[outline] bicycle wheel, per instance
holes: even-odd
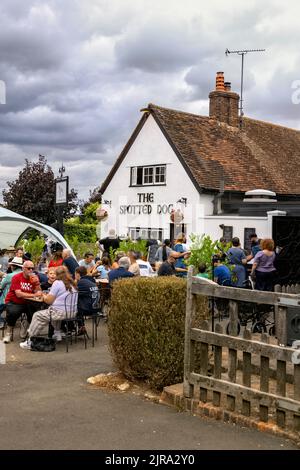
[[[254,323],[252,328],[252,332],[255,333],[262,333],[267,331],[267,329],[264,323],[262,323],[259,321],[258,321]]]
[[[270,327],[269,330],[269,335],[271,336],[275,336],[275,332],[276,334],[275,329],[275,325],[274,325]]]
[[[239,321],[237,324],[237,335],[239,335],[240,334],[241,326]],[[228,323],[226,327],[226,334],[229,335],[230,335],[230,323]]]

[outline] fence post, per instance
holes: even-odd
[[[193,395],[193,385],[190,384],[189,380],[193,359],[193,349],[191,343],[191,328],[195,303],[193,294],[192,293],[192,278],[194,270],[194,266],[190,266],[188,270],[187,281],[187,290],[186,307],[185,330],[185,337],[184,360],[184,375],[183,392],[185,397],[190,399]]]
[[[229,322],[228,329],[229,335],[234,336],[238,336],[238,320],[239,322],[238,315],[238,305],[236,301],[230,300],[229,303]]]
[[[276,336],[278,340],[278,344],[282,346],[287,346],[287,308],[285,307],[279,306],[277,312],[277,317],[278,317],[275,323],[276,335]]]

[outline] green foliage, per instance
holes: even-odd
[[[217,245],[217,241],[214,242],[209,235],[202,234],[201,236],[196,234],[191,234],[190,238],[192,242],[190,248],[191,254],[187,261],[187,265],[193,265],[197,270],[200,264],[204,263],[207,267],[207,272],[211,272],[212,259],[213,255],[218,252]]]
[[[207,272],[211,275],[212,267],[212,257],[217,254],[221,255],[222,254],[227,252],[231,245],[231,243],[229,243],[222,248],[222,251],[218,241],[213,241],[209,235],[202,234],[201,236],[196,234],[191,234],[190,237],[192,243],[190,246],[191,255],[186,261],[188,265],[192,265],[198,270],[199,265],[204,263],[207,267]],[[227,260],[226,259],[223,263],[232,269]]]
[[[32,162],[25,158],[25,167],[19,173],[18,178],[14,181],[7,182],[9,189],[3,191],[3,198],[6,208],[16,212],[37,221],[50,225],[55,225],[57,218],[55,203],[55,179],[54,174],[45,157],[40,154],[37,162]],[[73,214],[77,207],[77,194],[72,188],[69,194],[69,201],[68,206],[64,209],[63,216],[66,218]]]
[[[77,259],[82,259],[85,253],[88,252],[92,252],[96,257],[98,250],[94,242],[87,243],[85,242],[80,241],[76,235],[72,237],[66,236],[65,237],[65,238],[72,249]]]
[[[147,250],[146,246],[147,242],[148,241],[144,240],[133,241],[129,239],[128,240],[124,240],[120,242],[120,246],[118,250],[116,251],[123,251],[126,253],[129,251],[133,251],[140,252],[142,257],[147,255]]]
[[[89,243],[96,242],[97,238],[96,232],[95,225],[91,224],[82,224],[71,222],[65,222],[64,225],[64,237],[68,240],[72,239],[77,236],[78,241],[81,242]]]
[[[31,258],[34,264],[37,264],[42,254],[44,245],[45,245],[45,241],[43,237],[37,236],[38,237],[28,239],[28,240],[22,239],[19,243],[20,246],[23,246],[25,252],[27,252],[31,254]]]
[[[84,208],[83,213],[80,218],[83,223],[86,224],[92,224],[96,225],[98,222],[96,216],[96,211],[99,206],[99,204],[98,202],[94,202],[89,204]]]
[[[184,333],[186,302],[186,281],[175,277],[155,278],[146,279],[142,278],[124,279],[114,282],[112,294],[108,326],[110,348],[114,360],[119,369],[129,378],[143,379],[149,382],[152,387],[159,389],[166,385],[183,381],[184,346]],[[197,307],[196,318],[193,323],[195,327],[202,320],[207,318],[208,314],[207,299],[203,297],[197,296]]]

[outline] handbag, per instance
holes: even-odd
[[[52,338],[40,336],[33,336],[30,338],[31,342],[31,349],[32,351],[45,352],[50,352],[55,350],[56,348],[56,343],[54,339]]]

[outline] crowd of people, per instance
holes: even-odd
[[[122,278],[165,276],[185,277],[187,273],[187,260],[191,254],[186,243],[186,236],[181,232],[174,241],[166,240],[161,244],[149,244],[148,257],[143,256],[140,252],[132,250],[126,253],[120,250],[120,242],[114,230],[110,230],[108,237],[99,240],[98,245],[102,255],[96,258],[92,252],[86,252],[82,260],[77,261],[70,250],[57,243],[52,244],[50,259],[46,260],[49,256],[48,247],[36,267],[31,260],[31,256],[19,246],[9,258],[2,250],[0,257],[0,329],[4,324],[3,314],[5,310],[7,330],[4,339],[6,343],[11,341],[16,322],[23,315],[27,315],[20,333],[24,340],[20,346],[28,350],[31,346],[31,337],[37,335],[50,320],[54,328],[53,337],[59,342],[62,338],[61,323],[65,316],[65,309],[71,307],[66,305],[69,293],[77,293],[78,297],[76,307],[81,317],[79,324],[83,335],[85,331],[84,317],[92,308],[92,300],[98,290],[97,282],[109,289],[115,280]],[[240,241],[237,237],[232,238],[229,249],[226,240],[221,238],[218,245],[218,252],[213,258],[213,279],[221,285],[244,288],[249,275],[255,283],[255,288],[259,290],[272,291],[276,280],[274,241],[270,239],[259,240],[254,232],[251,236],[251,252],[247,253],[241,248]],[[210,268],[203,263],[198,268],[198,276],[205,278],[211,277]],[[112,260],[111,253],[116,253]]]
[[[242,288],[247,286],[247,280],[251,277],[252,285],[256,290],[267,291],[273,291],[277,279],[275,245],[273,240],[268,238],[259,240],[256,233],[250,234],[251,250],[249,255],[241,247],[239,238],[234,237],[231,242],[231,246],[225,253],[223,249],[215,256],[213,261],[214,269],[214,280],[221,285],[238,287]],[[224,246],[225,240],[221,238],[219,246]]]

